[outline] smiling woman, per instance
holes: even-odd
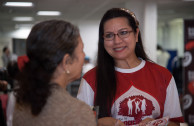
[[[134,49],[135,51],[136,42],[138,42],[138,34],[139,30],[138,28],[136,34],[133,29],[128,25],[128,23],[127,19],[122,17],[117,17],[119,18],[114,18],[107,21],[104,25],[104,33],[106,37],[104,37],[104,46],[109,55],[110,55],[114,58],[117,65],[119,68],[120,62],[115,59],[119,59],[128,58],[129,56],[134,57],[136,57],[135,53]],[[112,34],[113,36],[108,38],[111,38],[111,42],[106,42],[110,40],[110,39],[107,40],[108,35],[106,34]],[[137,63],[139,59],[137,57],[136,61]],[[117,37],[115,34],[116,32],[118,35]],[[127,65],[126,67],[128,67]]]
[[[101,20],[99,28],[98,57],[97,55],[97,66],[88,72],[83,76],[77,97],[81,100],[92,106],[99,106],[98,125],[122,126],[127,125],[127,126],[140,124],[145,125],[156,119],[165,117],[165,118],[169,119],[168,125],[174,124],[178,126],[178,123],[183,122],[182,112],[181,112],[178,95],[175,82],[173,77],[167,69],[152,62],[145,53],[142,42],[140,33],[139,24],[133,12],[123,8],[112,8],[106,12]]]

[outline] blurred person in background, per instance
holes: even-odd
[[[3,49],[2,62],[3,60],[3,67],[6,67],[8,63],[9,61],[10,63],[10,51],[8,47],[6,45]]]
[[[12,54],[7,46],[6,45],[3,49],[2,62],[3,60],[3,67],[7,67],[8,63],[12,61],[17,61],[17,55],[16,54]]]
[[[157,57],[157,63],[162,66],[166,68],[167,68],[168,62],[170,58],[170,53],[169,55],[168,51],[164,50],[160,45],[157,45],[157,53],[156,51]]]

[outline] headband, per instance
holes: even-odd
[[[135,21],[137,26],[139,26],[139,22],[136,17],[134,13],[135,12],[133,12],[129,10],[124,8],[119,8],[122,10],[128,13],[133,17]]]

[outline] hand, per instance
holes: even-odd
[[[111,117],[106,117],[98,119],[98,126],[125,126],[125,124],[119,120],[116,119]]]
[[[146,126],[146,122],[147,123],[154,120],[153,118],[147,118],[143,120],[139,123],[139,126]]]
[[[7,89],[8,82],[4,80],[0,80],[0,90],[4,91],[5,90]]]

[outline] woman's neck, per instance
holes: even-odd
[[[56,72],[53,74],[52,80],[51,78],[51,83],[55,83],[59,85],[63,88],[66,88],[67,83],[68,85],[67,77],[63,74]]]
[[[116,64],[116,68],[117,67],[125,69],[129,69],[133,68],[137,66],[141,63],[141,60],[138,58],[136,57],[132,59],[121,60],[117,60]]]

